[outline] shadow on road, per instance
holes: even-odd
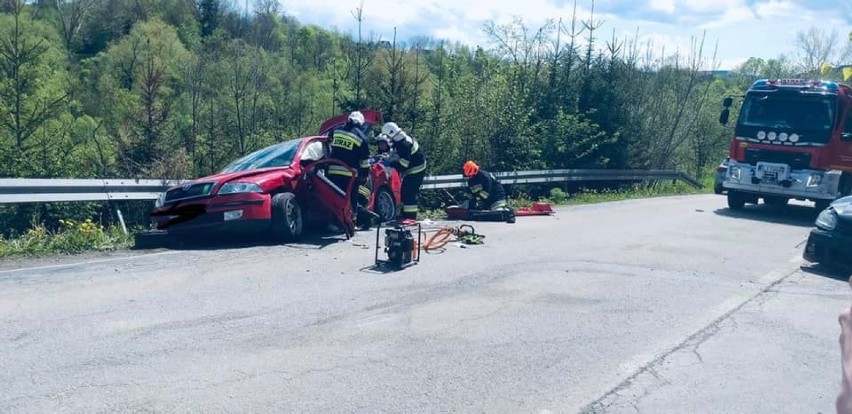
[[[803,272],[818,276],[825,277],[841,281],[848,281],[851,276],[852,278],[852,270],[836,267],[831,267],[819,264],[810,264],[806,265],[802,265],[800,268]]]
[[[718,215],[738,219],[752,220],[803,227],[813,227],[816,219],[819,213],[815,208],[809,205],[799,205],[793,204],[781,207],[771,206],[763,204],[757,205],[748,204],[741,210],[732,210],[726,207],[715,210],[714,213]]]
[[[144,248],[163,248],[171,250],[225,250],[242,249],[267,246],[278,246],[296,249],[313,250],[318,250],[337,243],[346,241],[346,235],[312,230],[293,243],[279,243],[261,235],[214,235],[208,234],[193,236],[169,237],[165,236],[150,246]]]

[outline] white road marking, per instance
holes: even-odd
[[[51,265],[23,268],[4,270],[0,271],[0,274],[5,274],[41,270],[69,267],[74,267],[78,266],[103,263],[115,261],[142,258],[147,258],[179,253],[179,251],[165,251],[156,253],[142,254],[134,256],[125,256],[106,259],[99,259],[80,262]]]

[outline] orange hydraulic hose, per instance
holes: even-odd
[[[422,232],[417,242],[421,249],[427,252],[440,250],[443,251],[445,246],[453,241],[452,237],[461,235],[468,232],[460,228],[448,227],[443,227],[434,234],[428,237],[426,232]],[[472,226],[470,233],[474,233]],[[418,246],[415,244],[415,251]],[[421,238],[424,239],[421,243]]]

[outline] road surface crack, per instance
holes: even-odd
[[[613,388],[606,392],[600,397],[583,407],[579,412],[592,414],[606,411],[615,402],[606,402],[612,397],[634,384],[641,375],[652,370],[656,366],[660,364],[675,353],[690,347],[700,361],[704,360],[697,351],[699,346],[718,332],[720,323],[726,320],[746,306],[754,302],[761,304],[765,303],[766,297],[778,285],[791,276],[797,273],[799,268],[786,270],[783,275],[750,297],[715,319],[702,328],[690,335],[680,343],[660,354],[655,358],[636,370],[625,379]]]
[[[695,355],[699,362],[699,363],[703,364],[704,362],[703,358],[699,351],[700,347],[707,341],[713,337],[720,332],[720,328],[718,323],[713,325],[712,325],[706,330],[702,332],[694,343],[691,347],[691,352]]]

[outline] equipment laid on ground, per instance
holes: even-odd
[[[464,206],[447,206],[444,210],[447,215],[448,219],[455,220],[486,221],[514,223],[514,214],[510,209],[490,210],[478,210],[465,208]]]
[[[420,247],[419,238],[422,231],[421,223],[417,222],[410,224],[399,222],[389,222],[387,227],[385,227],[384,248],[384,252],[387,256],[387,260],[379,260],[379,250],[383,247],[379,244],[382,226],[380,222],[376,229],[376,237],[375,266],[388,265],[397,269],[401,269],[419,263],[420,259]],[[411,231],[416,228],[417,233],[416,237]]]
[[[449,220],[455,220],[488,221],[514,223],[516,216],[535,216],[552,215],[556,213],[548,202],[534,202],[531,207],[523,207],[515,209],[508,207],[506,209],[490,210],[470,209],[470,199],[460,203],[453,195],[446,190],[442,191],[454,204],[443,208]]]
[[[545,202],[534,202],[531,207],[522,207],[515,210],[515,216],[529,216],[552,215],[556,213],[552,208],[550,204]]]
[[[446,207],[445,209],[448,219],[459,220],[484,221],[506,222],[513,223],[516,216],[536,216],[553,215],[555,212],[549,203],[537,202],[530,207],[521,207],[513,211],[507,210],[481,210],[469,209],[464,205],[455,205]]]
[[[442,250],[449,242],[457,241],[466,244],[483,244],[484,235],[476,233],[475,229],[469,225],[462,225],[457,227],[444,227],[431,236],[427,237],[422,244],[422,250],[429,252],[437,250]],[[456,237],[456,240],[451,239],[452,235]]]

